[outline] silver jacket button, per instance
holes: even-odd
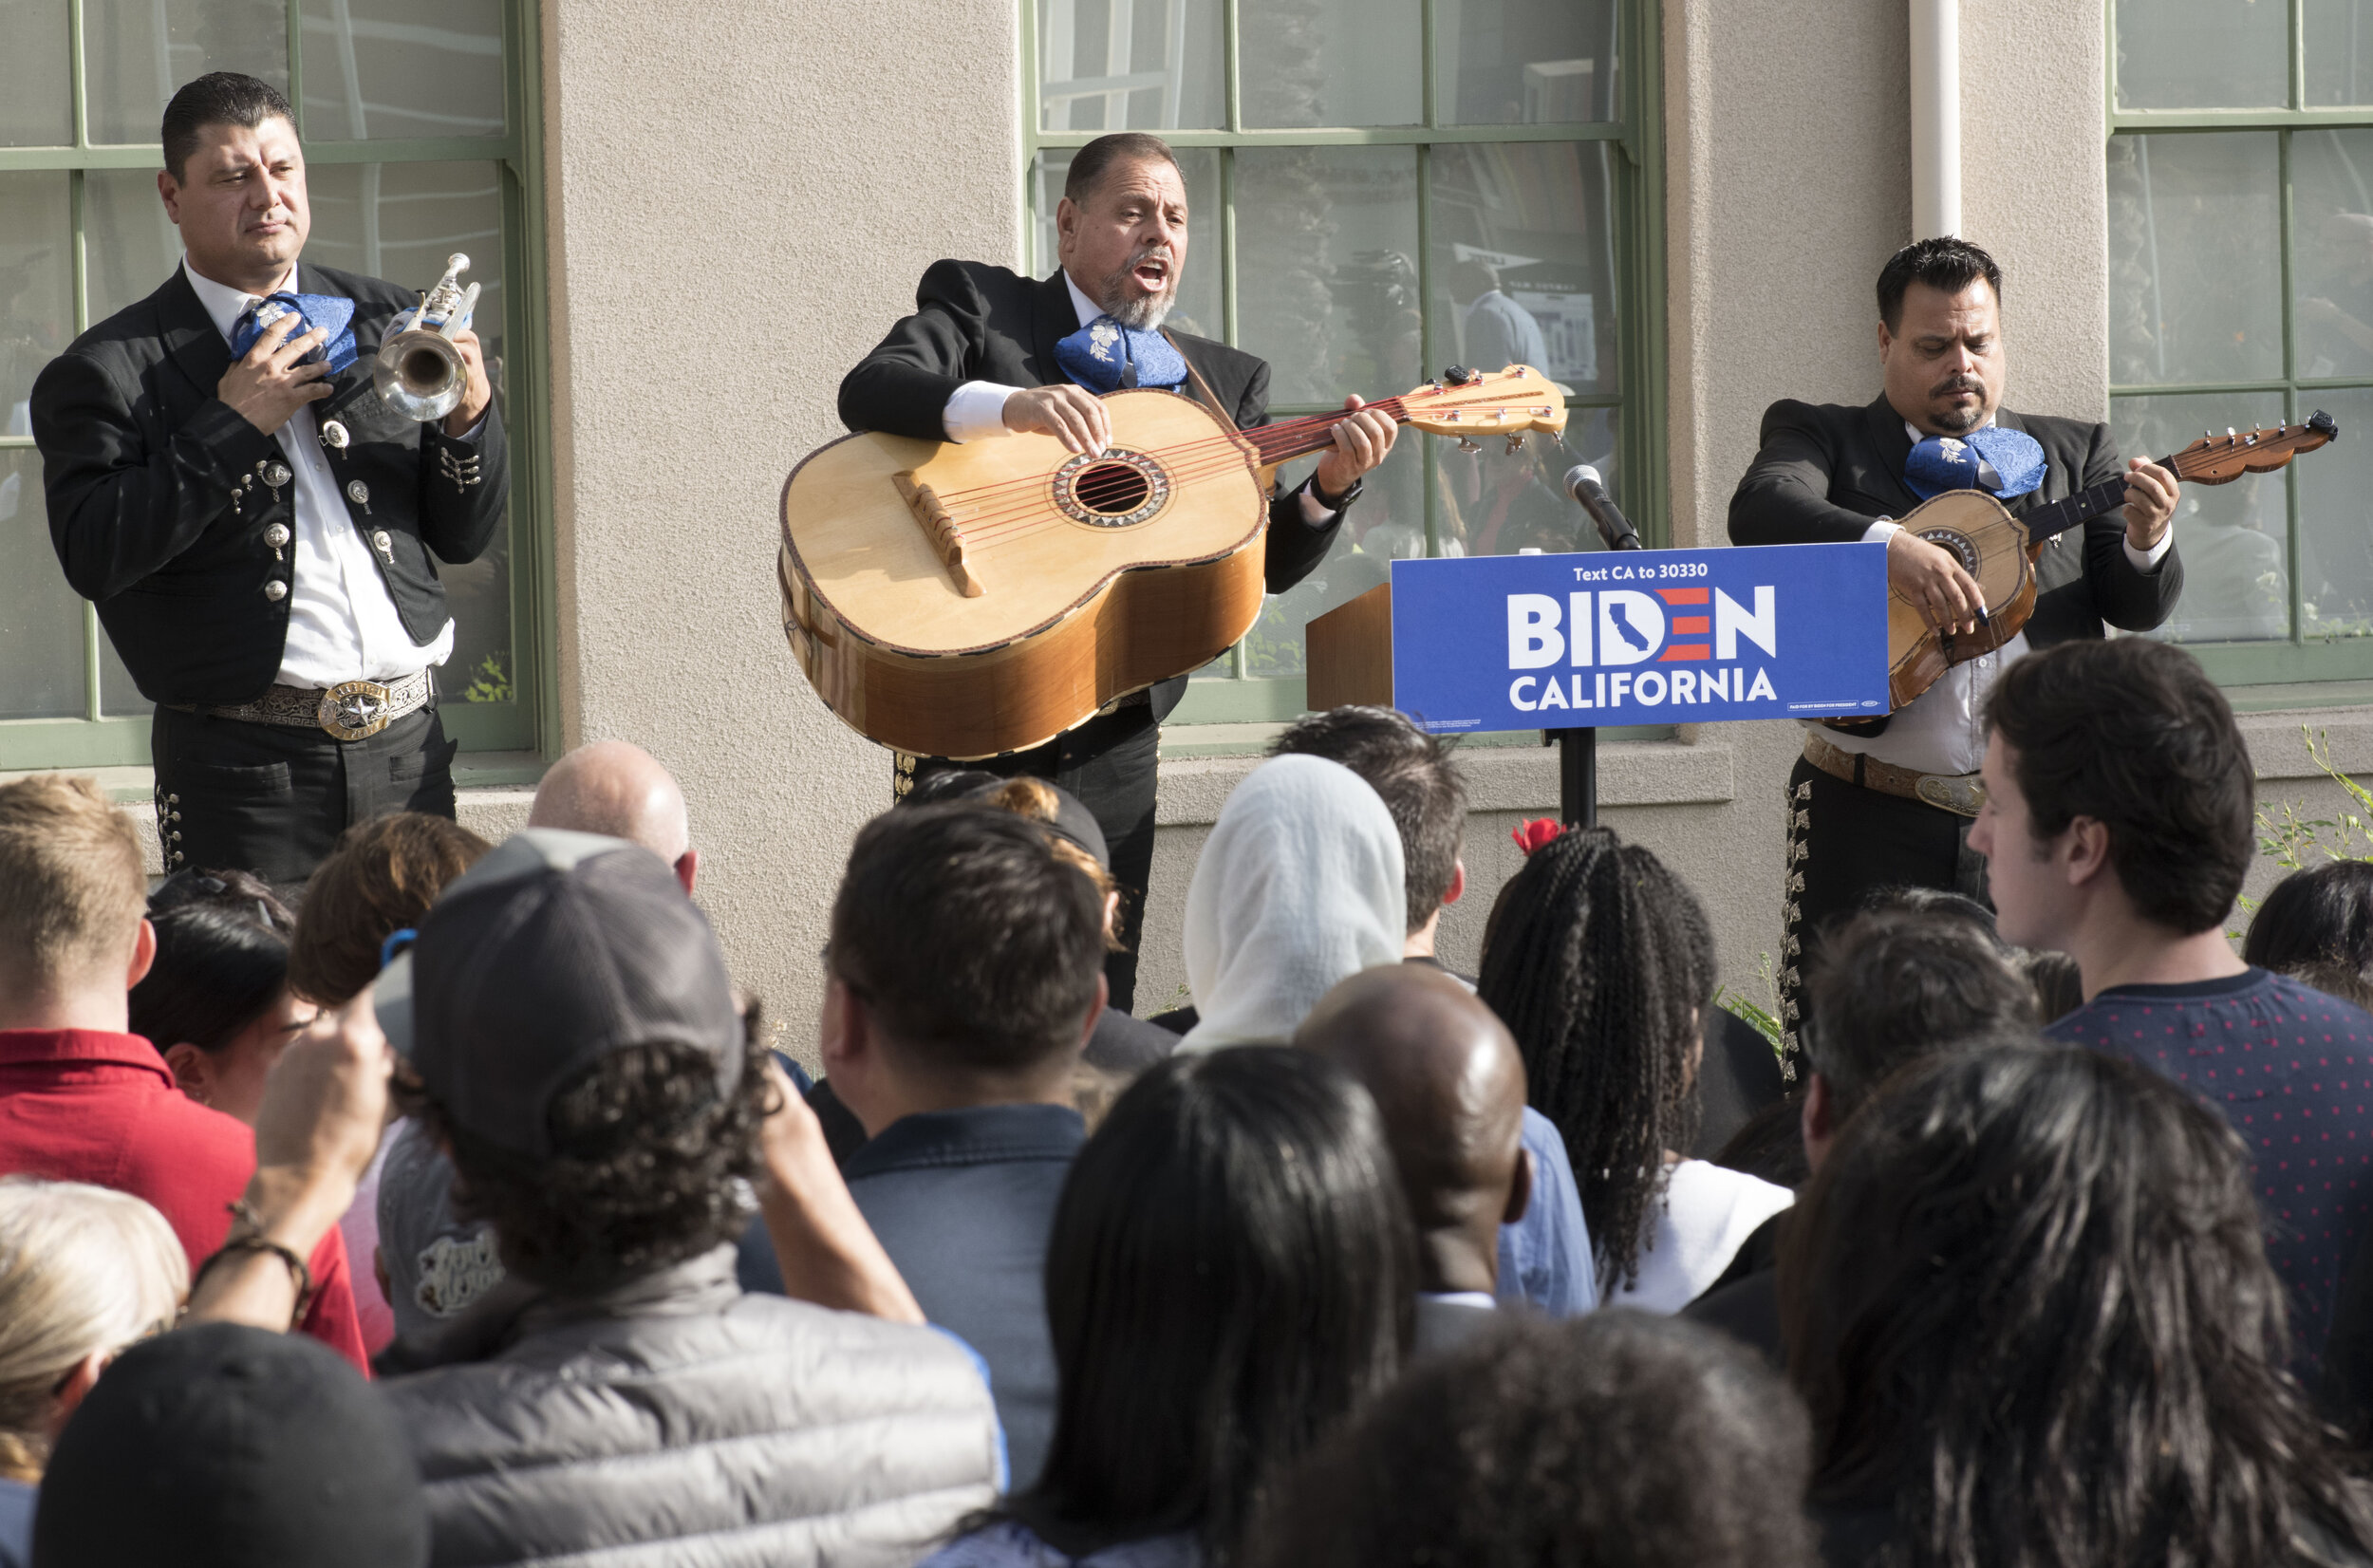
[[[284,465],[274,463],[263,475],[264,481],[268,488],[275,489],[288,485],[293,476],[291,471]]]
[[[285,598],[289,592],[288,584],[274,578],[265,585],[264,593],[268,600],[276,603]]]
[[[273,523],[267,528],[264,535],[265,541],[269,547],[277,550],[287,546],[290,539],[290,532],[285,524]]]
[[[383,552],[390,551],[392,542],[390,533],[386,531],[383,530],[374,532],[372,538],[375,548]]]
[[[348,482],[345,490],[349,500],[358,505],[366,505],[369,498],[369,488],[362,479],[355,479]]]

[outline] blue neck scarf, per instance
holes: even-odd
[[[1991,424],[1964,438],[1930,437],[1914,445],[1906,463],[1904,484],[1923,502],[1948,490],[1980,488],[2005,499],[2031,493],[2042,484],[2047,465],[2041,444],[2025,432]],[[1980,468],[1981,459],[1993,470],[1999,483],[1986,485]]]
[[[1125,328],[1107,313],[1058,342],[1055,354],[1058,364],[1074,382],[1099,395],[1130,386],[1173,389],[1187,380],[1187,368],[1184,358],[1158,331]]]
[[[305,294],[285,290],[273,293],[242,314],[232,336],[231,348],[234,359],[243,359],[268,326],[284,314],[295,313],[300,323],[290,331],[292,338],[317,328],[326,332],[326,342],[298,363],[313,363],[326,358],[333,374],[346,368],[357,358],[357,345],[350,324],[356,308],[353,300],[335,296]]]

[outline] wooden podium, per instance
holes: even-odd
[[[1348,704],[1392,707],[1393,700],[1392,590],[1389,581],[1306,624],[1307,705],[1316,712]]]

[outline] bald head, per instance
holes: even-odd
[[[527,825],[606,834],[642,845],[674,866],[688,893],[691,889],[698,853],[690,847],[685,801],[677,781],[653,756],[632,743],[613,739],[594,742],[570,752],[552,766],[537,790]]]
[[[1294,1044],[1332,1057],[1361,1080],[1379,1109],[1424,1248],[1428,1290],[1491,1290],[1496,1277],[1498,1226],[1522,1217],[1530,1195],[1530,1168],[1521,1143],[1527,1080],[1514,1040],[1495,1015],[1454,979],[1430,965],[1400,964],[1370,968],[1341,982],[1320,999],[1295,1034]]]

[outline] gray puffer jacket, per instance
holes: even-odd
[[[1001,1438],[977,1362],[958,1341],[938,1333],[738,1291],[730,1246],[591,1299],[563,1302],[501,1286],[414,1364],[430,1368],[383,1384],[407,1427],[427,1488],[437,1568],[568,1564],[570,1568],[856,1568],[911,1564],[944,1540],[963,1515],[991,1502],[1004,1480]]]

